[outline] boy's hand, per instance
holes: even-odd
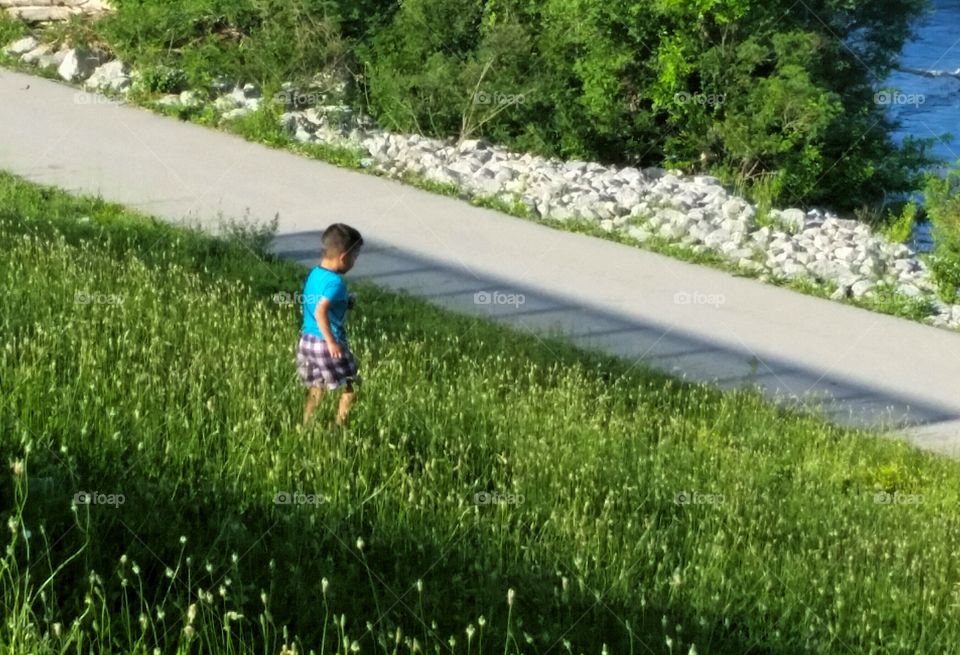
[[[328,342],[328,349],[331,356],[335,359],[341,359],[343,355],[342,349],[340,345],[336,340],[331,340],[333,341]]]

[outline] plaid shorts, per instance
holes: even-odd
[[[307,387],[318,387],[322,385],[331,390],[349,383],[360,382],[356,361],[352,353],[346,344],[341,344],[342,352],[342,357],[338,359],[333,358],[330,354],[325,340],[314,335],[303,333],[300,338],[297,351],[296,362],[298,374],[303,385]]]

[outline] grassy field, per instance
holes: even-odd
[[[303,435],[295,429],[303,401],[293,365],[300,307],[276,302],[276,292],[299,293],[305,270],[262,254],[263,234],[241,229],[220,240],[165,224],[94,199],[79,199],[0,174],[0,451],[9,466],[0,471],[0,518],[10,529],[0,563],[0,653],[596,653],[942,653],[960,644],[960,477],[957,463],[775,408],[750,391],[725,393],[465,317],[360,283],[349,332],[365,378],[351,427],[343,434],[320,424]]]

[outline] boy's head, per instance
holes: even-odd
[[[327,227],[322,236],[322,261],[325,268],[344,274],[352,268],[359,254],[363,241],[360,232],[351,226],[341,223],[334,223]]]

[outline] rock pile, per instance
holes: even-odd
[[[835,298],[861,298],[875,293],[885,286],[910,297],[928,296],[935,313],[929,321],[939,325],[960,325],[960,307],[937,302],[930,271],[909,247],[891,242],[873,233],[867,225],[818,209],[806,211],[795,208],[772,210],[760,225],[755,206],[731,194],[713,177],[703,175],[687,176],[657,168],[614,167],[579,161],[560,161],[527,154],[518,154],[480,140],[453,141],[390,133],[366,126],[365,121],[344,121],[345,108],[327,107],[284,114],[284,125],[298,141],[327,143],[362,148],[374,167],[391,176],[411,173],[433,181],[456,185],[474,194],[522,202],[533,215],[562,221],[577,219],[594,223],[609,231],[619,231],[642,243],[655,237],[683,244],[698,252],[712,252],[746,271],[768,277],[805,278],[836,285]]]

